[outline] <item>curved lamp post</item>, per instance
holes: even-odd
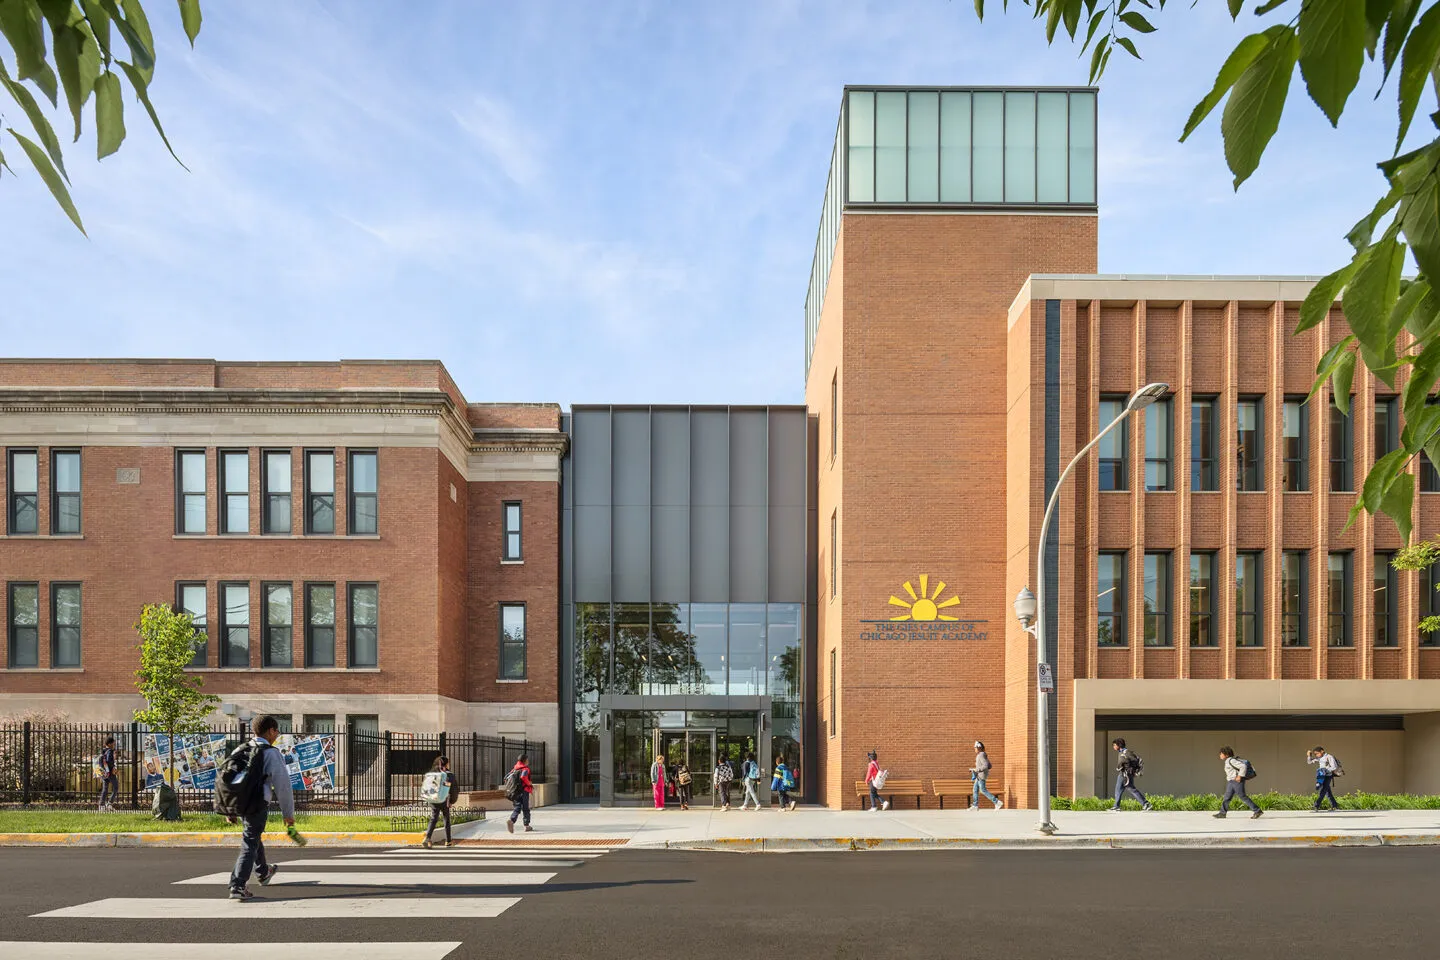
[[[1028,588],[1022,588],[1014,602],[1015,613],[1025,631],[1035,636],[1037,643],[1037,675],[1038,767],[1040,819],[1037,829],[1048,836],[1057,830],[1051,820],[1051,790],[1049,765],[1049,698],[1039,690],[1039,672],[1048,664],[1045,631],[1044,600],[1044,554],[1049,526],[1064,482],[1078,462],[1083,458],[1108,434],[1129,416],[1145,408],[1168,393],[1170,385],[1163,383],[1151,383],[1143,387],[1132,396],[1121,414],[1108,424],[1075,455],[1059,476],[1049,499],[1041,524],[1036,563],[1037,592],[1033,595]]]

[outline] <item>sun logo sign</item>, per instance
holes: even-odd
[[[909,613],[891,617],[891,621],[957,621],[958,617],[939,613],[940,610],[956,606],[960,603],[958,596],[953,595],[948,599],[940,601],[946,585],[943,581],[938,582],[932,594],[928,589],[928,575],[922,573],[919,577],[920,588],[918,596],[910,581],[905,581],[903,588],[910,598],[909,602],[893,594],[888,601],[890,605],[907,608]]]

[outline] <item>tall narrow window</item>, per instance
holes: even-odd
[[[11,583],[8,587],[8,665],[11,669],[22,668],[35,668],[39,666],[39,589],[37,583]]]
[[[349,584],[349,663],[351,667],[378,667],[378,584]],[[523,617],[522,613],[521,638],[523,644]]]
[[[838,451],[838,369],[832,378],[830,401],[830,445],[831,461],[835,461]]]
[[[263,646],[264,656],[263,664],[267,667],[293,667],[293,591],[291,583],[267,583],[262,586],[265,612]]]
[[[11,450],[8,457],[8,532],[12,535],[38,534],[38,454],[32,450]]]
[[[526,650],[525,627],[526,609],[524,604],[500,604],[500,679],[515,680],[526,678]]]
[[[303,714],[302,719],[302,730],[305,735],[324,735],[337,733],[335,714],[322,715],[316,714]]]
[[[221,451],[219,455],[221,495],[220,521],[223,534],[249,534],[249,451],[236,451]]]
[[[1213,553],[1190,553],[1190,646],[1195,647],[1212,647],[1218,645],[1214,629],[1214,598],[1213,579],[1215,558]]]
[[[1308,432],[1308,407],[1303,398],[1286,398],[1283,405],[1282,444],[1282,490],[1290,492],[1308,491],[1307,460]]]
[[[207,610],[208,606],[207,585],[202,582],[197,583],[177,583],[177,609],[190,616],[192,624],[200,639],[196,646],[191,666],[197,668],[207,667],[208,645],[208,629]]]
[[[1379,396],[1375,398],[1374,412],[1373,460],[1377,462],[1383,457],[1397,448],[1399,436],[1398,415],[1398,402],[1396,396]]]
[[[305,455],[305,481],[306,507],[305,528],[307,534],[333,534],[335,530],[335,475],[334,454],[330,451],[307,451]]]
[[[502,559],[506,561],[519,561],[523,559],[522,546],[522,507],[519,501],[510,501],[502,504],[503,530]]]
[[[1262,463],[1263,459],[1263,408],[1260,399],[1240,399],[1237,404],[1237,437],[1236,441],[1237,471],[1236,475],[1237,489],[1243,491],[1263,491]]]
[[[51,533],[59,535],[73,535],[81,533],[81,455],[79,450],[58,450],[52,452],[51,471]]]
[[[837,648],[832,647],[829,656],[829,701],[828,705],[829,723],[829,736],[834,737],[838,731],[837,719],[838,715],[837,702],[838,679],[837,663],[838,665]]]
[[[1420,492],[1440,492],[1440,471],[1430,459],[1427,453],[1422,449],[1419,459],[1419,484]]]
[[[262,488],[263,500],[263,533],[285,535],[292,533],[291,504],[292,489],[291,468],[291,452],[283,450],[269,450],[263,452]]]
[[[54,668],[81,667],[81,586],[77,583],[51,583],[52,614],[51,631],[51,663]]]
[[[1100,646],[1125,646],[1127,642],[1124,619],[1125,599],[1125,556],[1123,552],[1101,552],[1098,557],[1097,597],[1098,617],[1097,641]]]
[[[1192,400],[1191,408],[1191,487],[1193,491],[1218,491],[1218,450],[1216,440],[1216,422],[1217,400],[1212,397]]]
[[[1263,645],[1261,614],[1262,609],[1261,556],[1260,552],[1242,552],[1236,554],[1235,575],[1236,646],[1245,647],[1258,647]]]
[[[377,455],[376,451],[351,451],[349,455],[349,529],[350,534],[371,535],[378,533],[378,486]]]
[[[829,558],[830,588],[830,595],[833,599],[838,592],[838,512],[834,512],[831,517],[830,528],[830,554]]]
[[[1352,643],[1350,610],[1351,572],[1351,554],[1346,551],[1328,554],[1327,562],[1328,581],[1327,585],[1328,641],[1330,647],[1349,647]]]
[[[202,534],[206,533],[207,498],[206,475],[206,453],[202,450],[183,450],[177,452],[177,532],[184,534]]]
[[[1170,554],[1166,552],[1146,552],[1144,559],[1144,605],[1145,609],[1144,642],[1146,646],[1170,646],[1170,619],[1171,599]]]
[[[247,582],[220,583],[221,609],[221,667],[249,667],[250,611],[250,586]]]
[[[306,667],[335,667],[335,588],[333,584],[306,584]]]
[[[1440,593],[1436,593],[1440,585],[1440,562],[1421,568],[1419,572],[1419,610],[1422,621],[1428,618],[1440,617]],[[1422,630],[1418,633],[1420,646],[1440,646],[1440,630]]]
[[[1348,492],[1353,490],[1352,467],[1353,454],[1352,445],[1352,413],[1341,412],[1332,397],[1329,412],[1329,442],[1330,490],[1334,492]]]
[[[1117,491],[1127,489],[1126,460],[1128,422],[1123,422],[1101,440],[1098,446],[1099,467],[1098,482],[1100,491]],[[1124,413],[1126,398],[1110,396],[1100,398],[1098,410],[1099,429],[1103,429]]]
[[[1167,397],[1154,402],[1145,409],[1145,487],[1147,491],[1167,491],[1173,488],[1172,471],[1172,399]]]
[[[1282,556],[1281,570],[1281,641],[1283,646],[1292,647],[1309,646],[1306,617],[1307,575],[1306,554],[1301,551],[1285,551]]]
[[[1373,642],[1376,647],[1388,647],[1397,645],[1396,617],[1397,603],[1396,571],[1392,564],[1393,554],[1386,552],[1375,552],[1373,559]]]

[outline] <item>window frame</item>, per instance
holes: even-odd
[[[1143,614],[1145,622],[1143,627],[1142,644],[1148,648],[1172,647],[1173,577],[1172,551],[1145,551],[1142,570],[1142,604],[1147,606]],[[1156,610],[1148,609],[1150,569],[1152,558],[1155,562],[1156,598]]]
[[[176,448],[174,461],[175,481],[175,533],[179,536],[205,536],[208,531],[208,494],[209,460],[208,451],[204,448]],[[184,465],[186,456],[200,456],[203,469],[203,489],[198,492],[187,490],[185,486]],[[200,531],[186,530],[186,506],[188,498],[199,496],[203,504],[203,517]]]
[[[304,669],[335,669],[338,660],[335,649],[337,640],[339,594],[336,583],[332,581],[305,581],[304,587],[305,646],[304,655]],[[318,663],[314,656],[315,631],[327,629],[326,625],[315,625],[312,611],[315,606],[312,596],[314,588],[330,587],[332,600],[331,623],[327,626],[330,633],[330,663]]]
[[[1167,395],[1152,402],[1145,410],[1145,433],[1146,447],[1144,460],[1143,479],[1145,492],[1163,492],[1175,490],[1173,463],[1174,444],[1173,395]],[[1163,457],[1151,457],[1149,449],[1151,439],[1152,417],[1157,424],[1162,424],[1165,433]],[[1151,486],[1151,465],[1159,466],[1163,472],[1163,484]],[[1158,417],[1163,409],[1163,420]]]
[[[1099,648],[1112,649],[1122,649],[1130,647],[1126,630],[1126,617],[1128,560],[1127,551],[1121,550],[1100,550],[1097,554],[1096,579],[1095,587],[1097,600],[1097,626],[1096,641]],[[1114,585],[1106,593],[1114,594],[1113,612],[1106,612],[1100,608],[1100,600],[1104,595],[1099,592],[1099,576],[1101,560],[1106,557],[1118,558],[1119,568]],[[1100,640],[1100,624],[1108,620],[1111,625],[1111,641],[1107,643]]]
[[[347,505],[346,534],[350,536],[378,536],[378,499],[379,477],[378,449],[347,449],[346,454]],[[375,490],[367,492],[357,491],[355,483],[355,469],[356,457],[373,457],[374,464]],[[374,507],[371,514],[374,518],[375,530],[356,530],[356,519],[360,514],[356,505],[363,499],[368,499]]]
[[[336,735],[339,731],[336,714],[302,714],[301,736],[319,736]],[[312,723],[316,720],[324,721],[328,720],[329,730],[318,730],[312,729]]]
[[[7,619],[7,668],[12,670],[23,669],[41,669],[40,646],[41,601],[38,581],[11,581],[6,583]],[[35,590],[34,626],[20,626],[16,621],[17,604],[15,597],[17,589],[29,587]],[[19,634],[23,630],[34,630],[34,664],[17,663],[17,654]]]
[[[1328,432],[1329,449],[1328,454],[1329,478],[1328,491],[1334,493],[1354,493],[1354,398],[1352,394],[1349,413],[1341,412],[1332,395],[1330,401]],[[1343,435],[1341,444],[1336,443],[1337,416],[1342,419],[1338,425]],[[1341,452],[1337,457],[1337,446]]]
[[[293,451],[288,448],[261,448],[260,456],[261,536],[279,536],[294,535],[293,489]],[[287,458],[286,474],[289,482],[283,492],[277,492],[270,487],[270,458],[281,455]],[[282,499],[286,504],[290,522],[284,530],[273,529],[273,502]]]
[[[350,668],[379,668],[379,626],[380,622],[379,599],[379,583],[374,581],[347,582],[346,599],[347,625],[347,663]],[[355,592],[360,589],[369,589],[374,591],[375,597],[374,605],[375,615],[375,624],[359,624],[355,615]],[[355,653],[359,648],[358,635],[361,630],[373,630],[373,646],[375,653],[373,662],[360,662]]]
[[[1336,649],[1353,648],[1353,555],[1351,551],[1331,551],[1327,556],[1326,610],[1327,614],[1327,646]],[[1330,562],[1337,558],[1341,559],[1341,609],[1337,611],[1334,606],[1335,595],[1333,587],[1333,573]],[[1340,642],[1335,642],[1335,629],[1338,619],[1341,630]]]
[[[1282,647],[1300,649],[1310,647],[1308,628],[1308,572],[1308,551],[1298,550],[1283,550],[1281,555],[1279,608],[1280,618],[1280,642]],[[1295,558],[1297,566],[1298,610],[1292,613],[1285,611],[1289,579],[1286,574],[1287,560]],[[1299,639],[1298,643],[1287,643],[1287,627],[1293,622],[1295,634]]]
[[[1418,571],[1419,611],[1421,620],[1433,616],[1440,616],[1440,595],[1435,588],[1440,585],[1440,560],[1428,566],[1422,568]],[[1418,645],[1422,647],[1433,647],[1440,646],[1440,631],[1425,632],[1417,629]]]
[[[261,581],[261,592],[262,618],[261,624],[262,668],[294,669],[294,598],[293,583],[289,581]],[[290,616],[288,624],[272,624],[270,616],[270,599],[272,591],[281,588],[288,590],[290,594]],[[285,663],[274,662],[271,652],[274,633],[276,629],[285,629],[288,633],[286,644],[289,653]]]
[[[502,501],[502,562],[518,563],[524,561],[523,544],[523,501],[517,500]],[[509,523],[509,512],[511,507],[515,508],[517,520],[516,527],[512,530]],[[515,540],[516,548],[513,555],[510,550],[510,539],[513,534]]]
[[[838,442],[839,438],[838,423],[838,367],[832,376],[830,400],[830,462],[833,466],[838,454]]]
[[[58,669],[74,669],[83,667],[83,597],[82,584],[77,581],[51,581],[50,586],[50,625],[51,667]],[[76,590],[76,606],[78,621],[74,624],[61,624],[58,617],[59,605],[58,601],[60,590]],[[60,663],[60,646],[61,630],[74,630],[76,656],[73,663]]]
[[[1232,583],[1236,593],[1235,606],[1234,641],[1237,649],[1259,649],[1265,647],[1264,624],[1264,551],[1246,550],[1236,550]],[[1243,595],[1240,579],[1242,560],[1253,562],[1254,581],[1253,598],[1254,610],[1243,609],[1241,605]],[[1248,618],[1251,625],[1254,641],[1249,643],[1244,642],[1245,631],[1241,628]]]
[[[304,497],[303,504],[304,514],[303,529],[306,536],[334,536],[337,528],[335,482],[335,450],[331,448],[306,448],[303,452],[303,483]],[[331,491],[327,493],[312,493],[313,480],[312,459],[316,456],[330,456]],[[330,507],[331,525],[328,531],[315,529],[313,505],[316,499],[328,498]]]
[[[250,534],[250,452],[248,448],[222,448],[216,450],[217,468],[217,495],[219,501],[217,511],[217,533],[226,536],[244,536]],[[245,464],[243,493],[231,493],[228,489],[228,483],[231,478],[231,473],[227,460],[233,456],[243,456]],[[245,510],[245,528],[241,530],[230,529],[230,503],[232,498],[243,498]]]
[[[1384,456],[1398,448],[1399,432],[1399,397],[1393,394],[1381,394],[1374,397],[1372,412],[1372,465]],[[1381,436],[1381,420],[1383,416],[1385,437]]]
[[[829,598],[833,601],[838,594],[838,509],[833,511],[830,520],[830,554],[829,558],[830,576],[830,585]]]
[[[218,649],[217,668],[229,670],[250,668],[252,651],[251,643],[254,615],[250,581],[225,580],[216,582],[219,599],[217,610],[220,620],[220,644]],[[227,614],[228,607],[227,596],[228,588],[243,587],[246,595],[246,621],[244,625],[246,644],[246,658],[244,663],[230,663],[231,631],[239,629],[239,625],[230,623]]]
[[[182,580],[175,583],[175,605],[173,609],[178,612],[189,612],[184,603],[184,592],[186,587],[199,587],[204,593],[206,609],[201,611],[201,622],[197,629],[204,635],[205,640],[196,650],[190,665],[191,669],[208,669],[208,652],[211,636],[209,631],[208,612],[209,585],[207,581]],[[195,619],[192,613],[192,626]]]
[[[1129,423],[1125,410],[1129,397],[1122,394],[1100,394],[1097,404],[1097,419],[1101,431],[1117,418],[1105,416],[1105,404],[1114,402],[1119,408],[1118,417],[1121,421],[1114,431],[1096,446],[1097,486],[1100,492],[1128,492]],[[1106,457],[1103,452],[1106,444],[1113,439],[1118,445],[1118,457]],[[1107,464],[1113,466],[1114,486],[1105,486]]]
[[[1215,626],[1215,572],[1218,565],[1218,559],[1216,551],[1191,551],[1188,588],[1190,625],[1189,644],[1192,649],[1213,649],[1219,647],[1219,639]],[[1207,582],[1204,588],[1205,603],[1203,607],[1198,606],[1195,599],[1197,590],[1195,563],[1198,559],[1208,561]],[[1208,634],[1208,642],[1197,642],[1197,633]]]
[[[81,448],[52,448],[50,458],[50,534],[57,536],[80,536],[83,532],[83,461]],[[59,461],[61,456],[74,456],[76,460],[77,489],[73,491],[60,491],[59,486]],[[74,530],[61,530],[62,513],[61,504],[69,499],[74,499],[76,522]]]
[[[1398,632],[1397,628],[1398,612],[1398,579],[1397,572],[1391,564],[1395,553],[1388,551],[1374,551],[1372,557],[1372,645],[1376,648],[1394,648],[1398,646]],[[1382,612],[1375,603],[1374,593],[1380,586],[1379,573],[1382,562],[1384,571],[1385,608]],[[1379,619],[1384,616],[1383,626]]]
[[[1309,492],[1308,460],[1309,418],[1310,405],[1305,397],[1287,396],[1282,399],[1281,424],[1281,492]],[[1287,413],[1293,406],[1298,412],[1298,433],[1295,438],[1298,456],[1289,457],[1289,437],[1287,433]],[[1290,468],[1294,464],[1293,485]]]
[[[829,737],[834,738],[838,733],[838,711],[837,707],[838,691],[838,647],[831,647],[829,653],[830,670],[829,677],[829,702],[828,707],[829,729]]]
[[[39,510],[40,468],[38,448],[28,447],[6,449],[6,508],[7,518],[6,533],[11,536],[40,536]],[[29,456],[34,459],[35,484],[33,490],[17,491],[15,479],[15,464],[17,457]],[[34,525],[32,530],[17,530],[17,507],[21,497],[29,497],[34,515]]]
[[[1241,395],[1236,399],[1236,431],[1234,439],[1236,446],[1236,492],[1265,492],[1265,418],[1264,397],[1254,395]],[[1248,406],[1253,407],[1255,414],[1254,444],[1255,448],[1254,455],[1247,459],[1244,455],[1246,449],[1241,439],[1241,410]],[[1254,471],[1254,486],[1247,485],[1247,473]]]
[[[497,604],[498,620],[498,638],[497,679],[503,681],[513,681],[528,680],[528,603],[507,601]],[[522,635],[518,644],[506,639],[505,620],[506,610],[520,609]],[[519,676],[506,676],[507,647],[513,648],[519,646],[521,671]]]
[[[1218,396],[1191,397],[1191,431],[1190,435],[1191,461],[1191,492],[1218,492],[1220,487],[1219,476],[1219,458],[1217,441],[1219,400]],[[1196,413],[1208,408],[1209,457],[1204,455],[1202,445],[1196,442],[1201,430],[1197,428]]]

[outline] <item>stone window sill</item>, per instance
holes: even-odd
[[[379,667],[226,667],[186,667],[183,672],[189,673],[239,674],[254,673],[337,674],[374,673],[381,672]]]
[[[85,539],[83,534],[0,534],[0,539],[23,540],[50,540],[77,541]]]
[[[171,539],[178,540],[265,540],[272,541],[295,540],[307,540],[328,541],[332,540],[349,541],[378,541],[382,537],[377,534],[354,534],[350,535],[334,534],[304,534],[300,535],[290,534],[210,534],[174,534]],[[75,539],[73,536],[65,539]]]
[[[522,559],[503,559],[499,562],[503,565],[523,565],[525,561]]]
[[[497,678],[495,682],[499,684],[527,684],[530,682],[528,678],[516,679],[499,679]]]
[[[85,672],[83,667],[7,667],[0,668],[0,672],[9,673],[28,673],[41,674],[68,673],[72,674]]]

